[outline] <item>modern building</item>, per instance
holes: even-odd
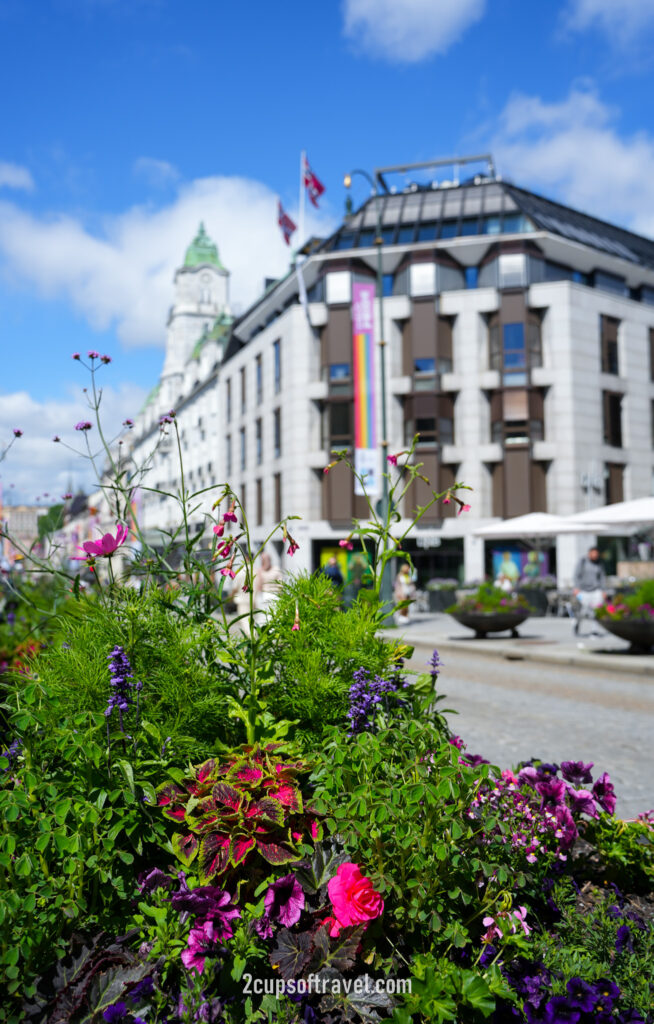
[[[387,452],[400,452],[419,433],[417,455],[431,484],[414,488],[399,511],[405,520],[433,489],[441,491],[461,480],[473,488],[467,499],[473,510],[457,517],[453,504],[434,506],[413,531],[412,551],[422,580],[437,575],[474,579],[488,571],[488,554],[473,530],[493,520],[541,510],[563,514],[652,493],[654,461],[654,242],[544,198],[489,173],[458,184],[436,181],[392,192],[381,175],[374,194],[327,239],[308,242],[301,265],[303,290],[296,267],[270,285],[244,314],[233,321],[228,306],[228,274],[202,227],[176,276],[163,374],[134,428],[134,455],[142,461],[153,448],[147,486],[175,491],[181,481],[171,433],[160,435],[159,417],[173,407],[181,435],[187,485],[196,490],[225,479],[242,496],[255,540],[263,540],[281,514],[301,515],[293,530],[300,544],[292,567],[314,569],[368,508],[342,465],[325,474],[333,450],[353,447],[352,292],[356,282],[376,282],[381,245],[381,303],[375,302],[375,335],[385,362],[388,418]],[[143,491],[142,514],[147,528],[171,526],[172,501]],[[558,579],[565,582],[587,537],[565,536],[557,544]],[[214,498],[198,499],[197,523]],[[376,394],[379,425],[381,383],[378,357]]]

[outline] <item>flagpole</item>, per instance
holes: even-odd
[[[306,159],[306,151],[302,150],[300,158],[299,200],[298,248],[298,251],[306,240],[305,237],[305,212],[306,190],[304,183],[304,171]]]

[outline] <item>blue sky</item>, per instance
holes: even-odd
[[[555,0],[542,4],[511,0],[366,0],[237,4],[214,0],[0,0],[0,88],[3,130],[0,142],[0,443],[16,425],[26,432],[0,472],[26,500],[85,480],[74,457],[47,444],[53,433],[66,434],[85,409],[79,393],[86,381],[69,353],[95,347],[115,359],[106,374],[108,415],[117,419],[134,413],[159,373],[174,271],[202,216],[232,274],[232,301],[238,311],[256,296],[264,277],[282,272],[289,256],[275,224],[276,195],[295,213],[299,155],[303,147],[327,189],[320,211],[307,225],[314,232],[330,231],[343,209],[342,175],[353,166],[366,168],[491,149],[501,172],[519,183],[647,234],[654,234],[654,131],[650,115],[654,68],[654,4],[649,0]],[[354,196],[366,198],[361,181]]]

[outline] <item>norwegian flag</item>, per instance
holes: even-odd
[[[290,246],[290,240],[292,235],[296,229],[296,225],[288,214],[284,210],[280,199],[278,201],[278,223],[284,237],[286,244]]]
[[[304,161],[303,176],[304,184],[307,189],[308,195],[311,202],[315,207],[318,207],[318,200],[325,190],[325,186],[322,183],[316,176],[311,169],[305,155]]]

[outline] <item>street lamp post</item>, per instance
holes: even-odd
[[[382,236],[381,211],[378,185],[366,170],[355,169],[344,176],[344,185],[348,190],[351,185],[352,177],[357,174],[363,176],[369,183],[376,202],[376,213],[377,217],[375,245],[377,250],[376,288],[379,319],[379,338],[377,343],[380,356],[381,412],[382,487],[381,508],[381,519],[385,522],[387,517],[389,500],[389,485],[387,473],[388,438],[386,392],[386,367],[384,331],[383,295]],[[385,608],[390,607],[392,592],[389,567],[387,566],[382,575],[380,594],[381,605]],[[345,209],[349,213],[351,209],[349,194]]]

